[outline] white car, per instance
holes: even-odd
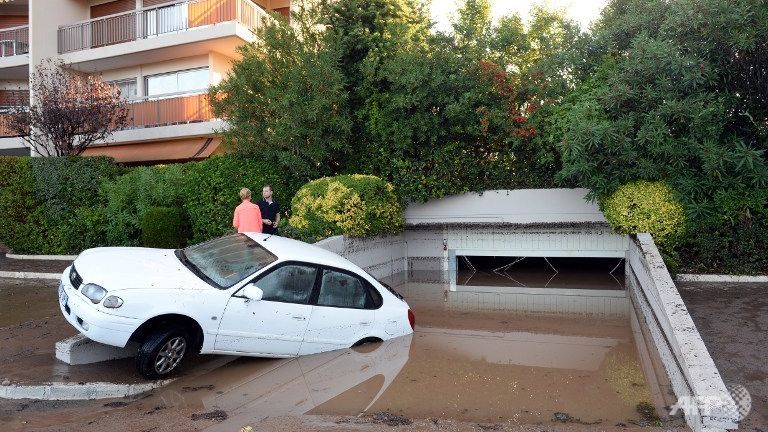
[[[131,341],[137,342],[136,367],[147,378],[159,378],[173,373],[191,352],[269,357],[290,357],[340,349],[368,342],[385,340],[412,333],[415,319],[408,305],[398,293],[344,258],[315,246],[282,237],[249,233],[227,236],[179,250],[119,247],[96,248],[83,251],[63,274],[59,287],[59,305],[66,320],[89,339],[112,346],[124,347]]]

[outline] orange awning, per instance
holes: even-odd
[[[87,156],[108,156],[114,158],[117,162],[142,164],[166,162],[179,162],[207,158],[219,148],[221,141],[220,137],[203,137],[197,138],[123,144],[119,144],[89,147],[82,155]]]

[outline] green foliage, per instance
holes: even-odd
[[[316,10],[299,5],[291,25],[281,20],[265,25],[257,41],[238,48],[243,58],[235,63],[228,77],[210,90],[211,104],[217,116],[226,117],[229,125],[224,132],[224,143],[243,155],[257,155],[282,171],[288,180],[301,184],[320,175],[332,174],[342,164],[350,150],[350,119],[345,107],[346,94],[342,75],[337,68],[340,53],[324,47],[317,27],[318,19]]]
[[[240,202],[238,194],[242,187],[249,187],[257,198],[264,184],[272,184],[275,198],[284,203],[292,196],[298,186],[290,182],[290,176],[264,159],[243,156],[234,154],[214,157],[198,162],[191,162],[184,165],[184,174],[183,183],[180,188],[183,199],[183,206],[188,215],[192,232],[191,243],[197,243],[232,232],[231,222],[234,209]]]
[[[620,186],[615,192],[601,201],[601,208],[612,227],[615,231],[624,234],[650,233],[661,250],[670,251],[677,245],[683,237],[686,227],[686,220],[682,206],[674,199],[672,191],[664,182],[637,181]]]
[[[23,157],[10,157],[2,156],[0,160],[0,221],[0,241],[15,251],[25,251],[25,243],[40,241],[38,236],[30,237],[32,233],[28,228],[30,224],[31,216],[37,206],[34,197],[34,183],[29,166],[29,158]]]
[[[374,235],[399,233],[404,228],[404,210],[395,193],[392,185],[374,176],[354,174],[323,178],[309,182],[300,188],[292,200],[292,215],[289,221],[291,226],[309,237],[322,238],[341,234],[358,237]]]
[[[78,252],[84,247],[106,244],[103,216],[99,209],[104,204],[99,192],[101,183],[115,177],[122,171],[110,158],[47,157],[43,158],[3,158],[0,164],[4,183],[0,193],[0,216],[3,220],[12,222],[0,229],[0,240],[17,253],[65,254]]]
[[[181,208],[183,202],[182,191],[184,184],[185,165],[162,165],[151,167],[141,167],[133,168],[127,173],[103,184],[102,193],[106,200],[105,212],[107,221],[106,226],[108,244],[116,245],[138,245],[141,231],[140,224],[149,209],[159,206]]]
[[[140,225],[141,233],[141,244],[146,247],[171,249],[180,248],[186,245],[188,234],[188,229],[185,217],[185,213],[177,207],[150,207],[143,214]]]

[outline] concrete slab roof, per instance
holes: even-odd
[[[414,203],[407,207],[405,217],[407,225],[448,225],[463,224],[504,225],[515,224],[529,225],[552,224],[608,224],[596,203],[591,203],[584,199],[589,190],[581,188],[573,189],[539,189],[493,190],[480,193],[469,193],[441,198],[424,203]]]

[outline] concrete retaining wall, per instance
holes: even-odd
[[[629,245],[626,273],[629,294],[641,320],[652,337],[681,408],[687,408],[685,419],[694,431],[712,432],[737,428],[738,410],[699,334],[675,285],[650,235],[638,234]]]
[[[403,237],[399,236],[381,236],[366,238],[353,238],[341,236],[334,236],[315,243],[316,246],[338,254],[346,258],[362,268],[376,278],[383,279],[405,271],[407,267],[406,243]]]

